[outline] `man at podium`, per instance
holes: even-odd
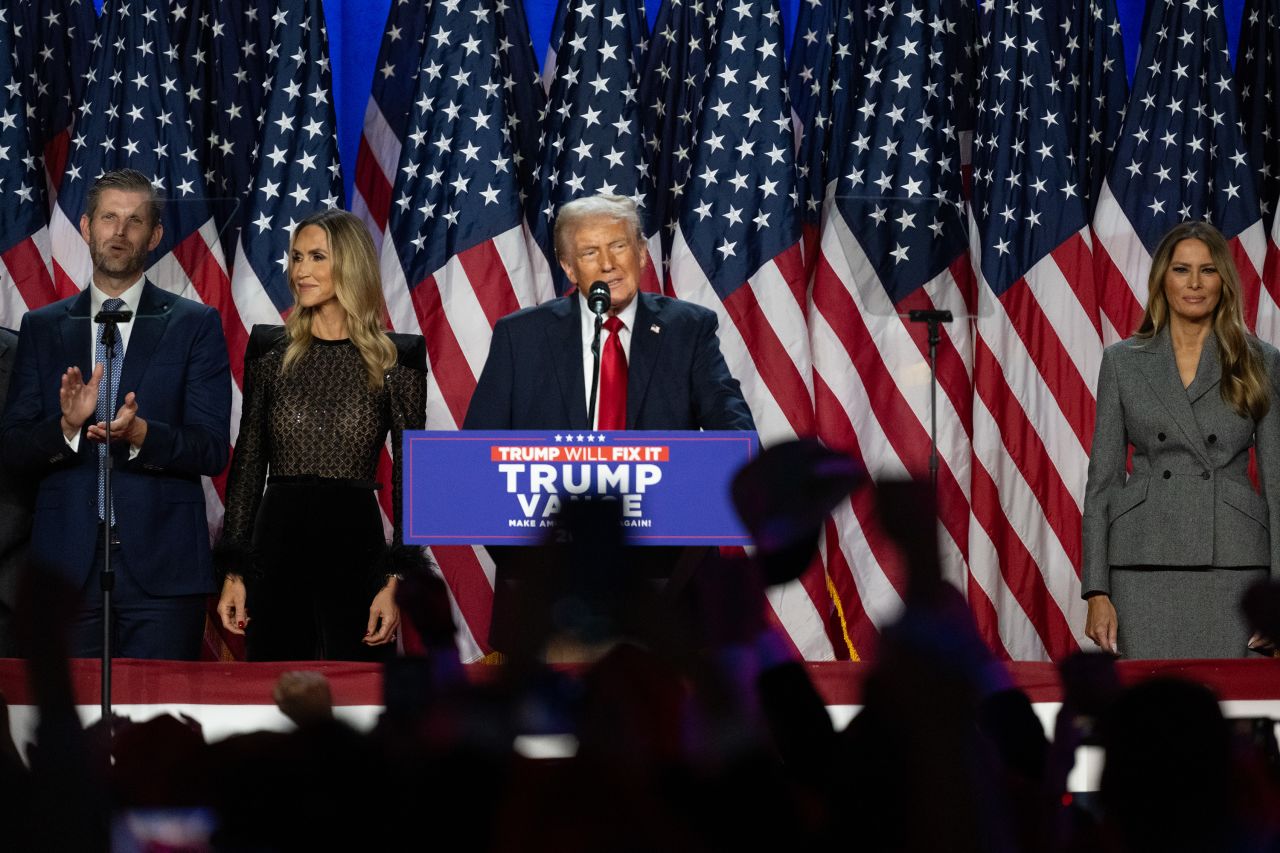
[[[554,240],[559,263],[578,291],[498,320],[487,359],[468,409],[463,429],[755,430],[752,414],[720,351],[715,313],[703,307],[656,294],[638,292],[642,273],[650,262],[636,205],[627,197],[601,195],[574,200],[561,208],[555,224]],[[491,646],[506,653],[534,653],[550,632],[546,605],[565,584],[559,553],[552,547],[489,547],[496,566]],[[612,565],[606,570],[635,578],[686,576],[710,549],[649,547],[625,549],[627,567]],[[595,364],[592,348],[598,315],[601,319],[598,393],[594,408],[591,401]]]
[[[755,426],[747,404],[719,349],[716,314],[704,307],[655,294],[638,292],[642,272],[650,262],[636,205],[626,196],[600,195],[573,200],[562,207],[555,223],[554,240],[559,263],[578,292],[509,315],[496,323],[487,359],[464,420],[464,429],[546,429],[755,430]],[[594,366],[592,347],[595,318],[589,298],[596,282],[607,286],[607,298],[594,303],[604,316],[600,341],[600,374],[595,419],[588,421]]]

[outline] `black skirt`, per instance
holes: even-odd
[[[320,660],[383,661],[393,654],[395,645],[368,647],[362,641],[367,630],[370,604],[383,583],[378,567],[386,547],[380,512],[372,485],[317,479],[283,482],[274,478],[267,487],[255,522],[253,546],[256,572],[246,579],[249,622],[245,635],[249,660]]]

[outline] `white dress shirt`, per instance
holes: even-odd
[[[591,408],[591,391],[594,372],[594,358],[591,347],[595,329],[595,315],[591,312],[585,296],[579,291],[579,300],[584,380],[584,397],[588,412]],[[629,366],[630,358],[630,345],[637,312],[638,294],[617,316],[625,326],[617,333]],[[611,334],[607,329],[602,329],[600,342],[602,356],[605,344]],[[598,428],[599,411],[597,406],[592,428]]]

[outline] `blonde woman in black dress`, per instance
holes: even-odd
[[[225,575],[218,610],[223,626],[232,633],[245,635],[250,660],[379,660],[392,653],[400,619],[395,602],[396,585],[402,568],[420,558],[418,550],[402,545],[402,432],[424,427],[426,392],[425,347],[421,336],[388,334],[383,328],[383,301],[375,251],[365,225],[349,212],[330,210],[307,217],[295,230],[290,253],[289,284],[296,302],[284,326],[255,326],[247,349],[241,424],[227,485],[224,530],[214,558]],[[394,543],[387,545],[376,495],[378,459],[389,433],[392,439]]]

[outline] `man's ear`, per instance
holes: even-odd
[[[81,215],[80,222],[80,230],[82,237],[86,243],[90,243],[90,235],[89,226],[90,220],[87,213]]]
[[[150,251],[154,250],[162,240],[164,231],[162,224],[157,223],[154,228],[150,239],[149,240],[147,249]]]
[[[570,282],[577,288],[578,283],[576,277],[571,265],[562,260],[559,260],[559,264]]]

